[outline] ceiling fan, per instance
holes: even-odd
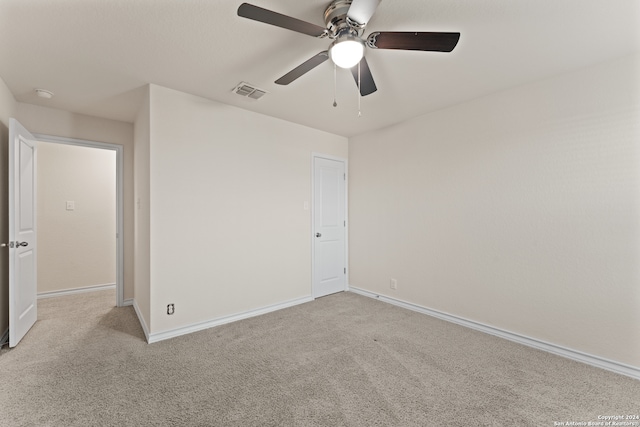
[[[366,26],[376,10],[381,0],[333,0],[324,12],[325,27],[313,24],[247,3],[241,4],[237,12],[239,16],[319,38],[328,38],[333,40],[328,49],[317,54],[275,81],[276,84],[287,85],[330,58],[338,67],[350,69],[363,97],[378,90],[364,55],[366,47],[373,49],[386,49],[451,52],[458,42],[461,33],[447,32],[373,32],[364,40],[362,36]]]

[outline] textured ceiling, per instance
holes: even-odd
[[[640,0],[383,0],[364,33],[375,31],[460,31],[461,40],[452,54],[382,50],[367,50],[367,58],[379,91],[362,99],[362,117],[358,117],[358,92],[348,70],[337,69],[337,107],[333,108],[333,67],[329,60],[288,86],[277,86],[273,81],[327,47],[330,42],[238,17],[236,11],[241,1],[207,0],[0,0],[0,74],[18,101],[124,121],[134,121],[142,87],[149,82],[344,136],[355,135],[504,89],[640,51]],[[327,0],[254,0],[250,3],[320,25]],[[238,82],[245,81],[270,92],[258,102],[231,93]],[[44,88],[56,93],[52,100],[37,98],[33,88]]]

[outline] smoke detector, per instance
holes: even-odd
[[[240,82],[233,90],[236,94],[256,100],[257,100],[264,96],[267,92],[252,85],[248,83],[244,82]]]
[[[50,99],[54,96],[53,92],[43,89],[35,89],[36,95],[42,98],[49,99]]]

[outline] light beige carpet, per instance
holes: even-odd
[[[291,308],[150,345],[145,340],[132,307],[114,308],[115,295],[112,290],[38,301],[40,319],[18,347],[0,350],[0,426],[431,426],[554,426],[554,422],[594,422],[601,416],[640,413],[640,381],[578,363],[355,294],[341,293]]]

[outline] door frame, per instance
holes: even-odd
[[[100,142],[71,138],[54,136],[43,134],[33,133],[34,138],[39,142],[53,143],[116,151],[116,306],[121,307],[125,305],[124,296],[124,200],[123,192],[124,190],[123,173],[124,169],[123,156],[123,146],[118,144]]]
[[[311,295],[313,299],[317,298],[314,287],[315,267],[315,216],[315,159],[319,158],[341,162],[344,164],[345,177],[344,198],[344,205],[346,222],[345,231],[345,264],[346,268],[345,283],[345,291],[349,291],[349,277],[350,273],[349,264],[349,231],[348,198],[348,181],[349,177],[348,168],[348,159],[342,157],[315,152],[311,152],[311,157],[311,217],[311,222],[310,226],[311,230],[310,236],[311,252]]]

